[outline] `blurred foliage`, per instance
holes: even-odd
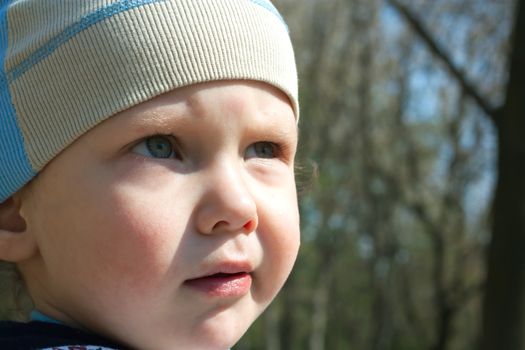
[[[423,349],[475,349],[480,330],[481,302],[485,277],[484,253],[489,239],[489,208],[495,175],[496,139],[493,125],[477,101],[466,93],[460,81],[451,74],[450,66],[458,67],[462,78],[477,90],[485,106],[499,106],[503,103],[508,69],[509,37],[513,20],[514,0],[422,0],[402,2],[433,37],[450,62],[438,58],[391,2],[375,0],[281,0],[275,2],[287,20],[294,43],[300,74],[301,136],[298,160],[300,165],[299,182],[302,222],[302,247],[295,269],[279,297],[237,345],[235,350],[278,349],[377,349],[400,350]]]
[[[480,332],[481,302],[485,279],[484,255],[489,235],[489,206],[495,174],[495,131],[478,103],[467,94],[441,59],[437,58],[390,2],[377,0],[274,0],[287,21],[294,43],[300,75],[301,133],[298,161],[298,182],[302,220],[302,247],[293,273],[276,300],[236,346],[234,350],[343,349],[362,350],[473,349]],[[509,35],[513,19],[514,0],[405,0],[405,4],[432,35],[460,72],[477,90],[487,105],[498,106],[503,102],[508,68]],[[0,285],[1,317],[21,319],[18,309],[27,308],[27,299],[17,306],[18,292],[13,296],[10,282],[17,279],[11,268],[5,267]]]

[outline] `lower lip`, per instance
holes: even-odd
[[[209,296],[220,297],[237,297],[245,295],[249,290],[253,279],[249,273],[237,273],[239,274],[221,275],[214,275],[185,281],[185,285],[202,292]]]

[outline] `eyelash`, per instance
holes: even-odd
[[[245,151],[245,158],[252,158],[273,159],[282,157],[281,147],[277,144],[269,141],[259,141],[251,144]],[[269,156],[257,154],[257,150],[263,152],[263,153],[269,149],[261,149],[261,147],[267,147],[268,145],[271,153]],[[251,150],[254,150],[254,155],[249,154]],[[259,149],[257,149],[258,147],[259,145]]]
[[[153,135],[145,137],[138,141],[131,147],[131,151],[133,151],[146,157],[150,157],[160,159],[166,159],[173,158],[173,154],[177,155],[176,159],[180,159],[182,158],[179,145],[174,137],[170,135],[160,134],[153,134]],[[150,144],[156,137],[158,140],[167,140],[170,148],[168,149],[169,153],[165,156],[160,156],[156,157],[152,152],[152,145]],[[157,150],[162,151],[162,149],[157,146]]]
[[[175,137],[171,135],[167,135],[158,133],[160,134],[154,134],[143,138],[134,144],[131,148],[131,150],[146,157],[151,157],[157,159],[168,159],[173,158],[182,160],[183,156],[178,143]],[[268,141],[258,141],[250,144],[245,150],[244,157],[248,159],[252,158],[269,159],[278,159],[283,158],[286,153],[286,147],[279,143]],[[153,146],[149,143],[154,141],[155,139],[168,141],[170,149],[162,149],[162,145],[157,147],[157,151],[163,152],[166,154],[162,156],[155,156],[153,153]],[[257,152],[263,152],[268,150],[269,148],[261,149],[261,147],[271,146],[271,154],[267,156]],[[172,157],[175,153],[176,157]]]

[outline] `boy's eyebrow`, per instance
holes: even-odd
[[[169,134],[173,128],[173,122],[176,122],[178,126],[182,126],[186,124],[190,121],[187,117],[188,113],[181,112],[179,113],[174,112],[172,113],[163,113],[156,110],[141,113],[134,116],[130,116],[129,130],[134,133],[143,134],[141,133],[156,132]],[[264,125],[270,125],[271,130],[271,134],[283,138],[289,137],[291,132],[299,133],[298,125],[295,122],[292,130],[288,128],[283,128],[283,125],[276,122],[276,121],[264,121]]]
[[[185,118],[186,113],[179,113],[175,112],[165,113],[155,110],[143,112],[130,117],[130,129],[133,131],[139,132],[151,131],[151,129],[155,129],[159,131],[166,130],[167,132],[175,120],[179,125]]]
[[[283,139],[288,138],[291,136],[296,135],[296,137],[298,137],[299,131],[297,124],[294,124],[292,128],[284,127],[283,129],[282,125],[271,125],[272,129],[271,134]]]

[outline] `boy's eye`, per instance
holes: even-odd
[[[165,159],[167,158],[178,157],[177,153],[173,144],[173,142],[169,136],[156,135],[147,138],[142,141],[133,147],[132,151],[138,154],[148,157]]]
[[[256,142],[248,147],[246,151],[246,158],[265,158],[269,159],[278,157],[277,150],[277,145],[271,142]]]

